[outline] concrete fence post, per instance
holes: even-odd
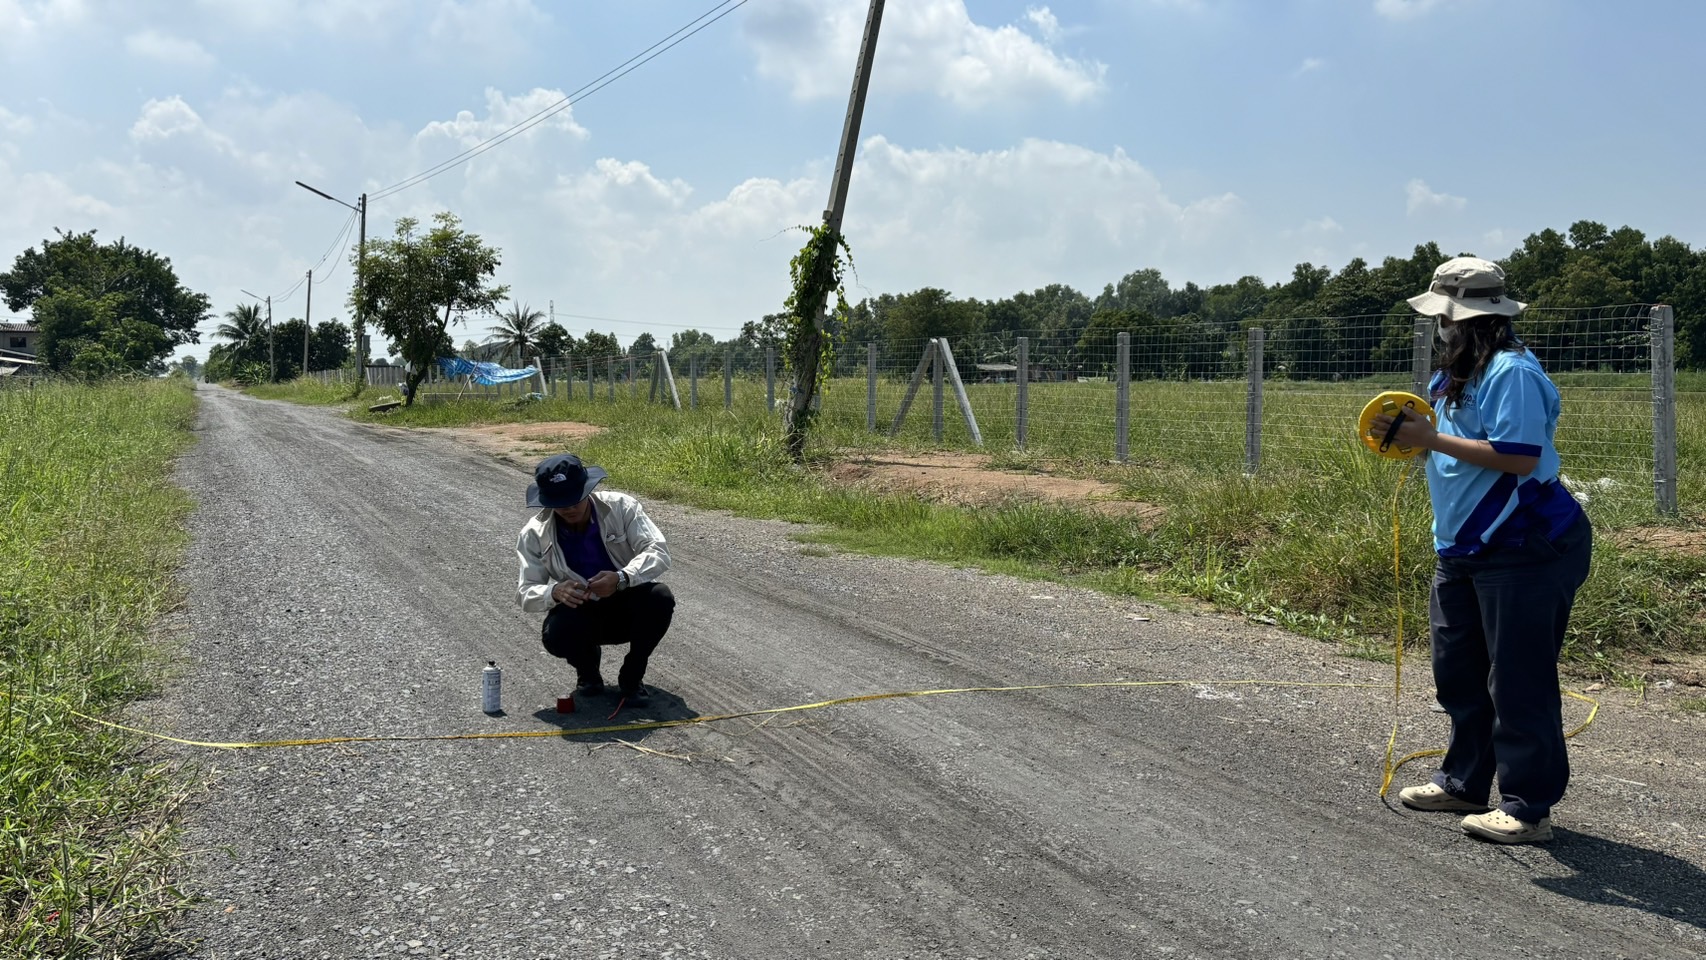
[[[1017,340],[1017,393],[1015,435],[1016,447],[1020,450],[1026,449],[1028,429],[1029,357],[1030,338],[1020,336]]]
[[[1258,472],[1260,463],[1263,413],[1264,352],[1265,332],[1262,327],[1251,327],[1247,335],[1247,388],[1245,454],[1245,474],[1253,476]]]

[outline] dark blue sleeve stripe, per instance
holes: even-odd
[[[1538,445],[1506,441],[1489,441],[1495,452],[1503,454],[1538,457],[1542,455],[1543,449]]]
[[[1452,534],[1451,542],[1459,546],[1480,545],[1489,529],[1504,511],[1518,488],[1518,477],[1509,473],[1503,473],[1494,483],[1457,531]]]

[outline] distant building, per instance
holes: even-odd
[[[39,334],[38,328],[28,322],[0,322],[0,355],[32,359],[36,357]]]

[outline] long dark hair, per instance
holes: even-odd
[[[1443,395],[1448,405],[1459,406],[1467,385],[1480,376],[1496,353],[1506,349],[1523,350],[1523,345],[1514,335],[1510,317],[1490,314],[1468,316],[1457,323],[1458,334],[1452,339],[1444,340],[1440,355],[1441,367],[1446,376]]]

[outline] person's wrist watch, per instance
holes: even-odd
[[[632,584],[629,576],[625,570],[617,571],[618,585],[617,589],[626,589]]]

